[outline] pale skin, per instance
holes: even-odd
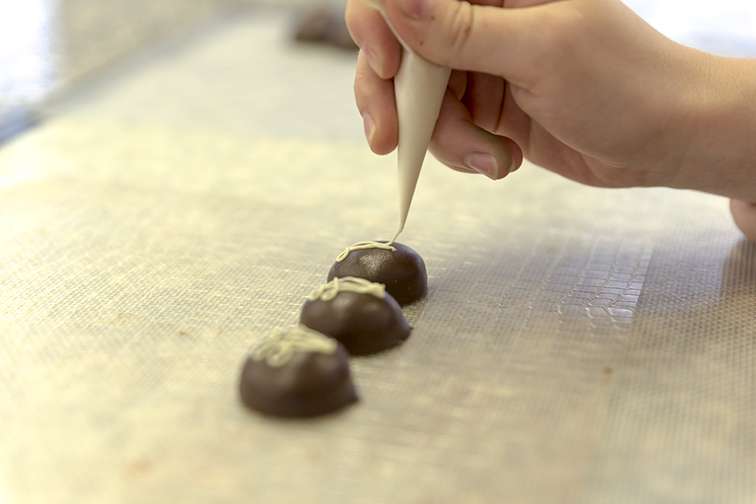
[[[473,4],[459,0],[383,0],[384,12],[399,35],[413,50],[431,61],[454,68],[430,146],[431,154],[456,171],[479,173],[498,180],[520,166],[523,158],[578,182],[601,187],[661,186],[696,190],[729,197],[734,221],[749,239],[756,241],[756,186],[756,60],[719,57],[677,44],[659,33],[618,0],[474,0]],[[349,0],[346,13],[347,25],[360,50],[355,78],[355,95],[370,147],[377,154],[387,154],[396,147],[398,130],[392,79],[399,67],[401,48],[378,10],[363,0]]]

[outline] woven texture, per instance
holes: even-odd
[[[403,346],[376,356],[352,359],[352,371],[362,401],[340,413],[315,420],[275,421],[247,411],[238,402],[236,386],[244,353],[271,329],[296,323],[305,295],[322,282],[339,251],[358,240],[390,238],[397,220],[394,158],[374,156],[339,130],[355,118],[334,114],[321,131],[311,126],[296,136],[289,122],[265,136],[265,124],[239,125],[243,99],[228,122],[183,110],[173,122],[179,101],[161,76],[202,72],[216,44],[238,52],[218,52],[213,69],[258,53],[247,44],[260,32],[254,19],[137,70],[0,150],[0,493],[7,503],[213,502],[308,503],[748,503],[756,493],[756,399],[754,393],[756,286],[756,247],[740,238],[722,198],[674,190],[600,190],[579,186],[528,164],[500,183],[458,174],[428,160],[402,241],[417,250],[427,262],[430,293],[404,310],[414,332]],[[306,86],[341,89],[343,81],[332,78],[352,63],[328,55],[317,61],[335,70]],[[233,109],[224,95],[191,88],[186,93],[211,110]],[[159,92],[169,106],[139,117],[139,106]],[[261,71],[258,84],[263,95],[274,87]],[[228,87],[250,85],[234,79]]]

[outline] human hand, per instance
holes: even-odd
[[[707,89],[700,84],[710,62],[706,54],[676,44],[654,30],[618,0],[566,0],[550,3],[544,0],[474,0],[478,5],[456,0],[384,0],[384,12],[398,34],[414,50],[431,61],[454,68],[429,149],[444,164],[460,171],[478,171],[498,180],[521,162],[522,154],[531,161],[574,180],[591,185],[611,187],[650,185],[698,188],[706,183],[700,174],[684,169],[700,124],[692,119],[697,109],[689,105],[704,102]],[[361,0],[349,0],[346,18],[351,35],[361,48],[355,83],[356,102],[363,116],[371,150],[381,155],[393,151],[397,141],[397,121],[391,80],[400,65],[400,46],[378,11]]]
[[[756,242],[756,203],[751,203],[733,199],[730,202],[730,208],[734,221],[737,226],[749,240]]]

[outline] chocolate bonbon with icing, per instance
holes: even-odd
[[[358,400],[351,377],[347,351],[335,340],[304,326],[299,325],[289,328],[276,330],[253,349],[243,365],[239,387],[242,402],[249,408],[268,415],[283,417],[309,417],[332,412]]]
[[[399,304],[385,291],[384,286],[361,278],[350,277],[336,278],[317,288],[310,294],[302,309],[300,323],[337,340],[353,355],[365,355],[375,353],[395,346],[407,339],[412,329],[402,314]]]
[[[343,251],[332,266],[327,277],[329,281],[337,277],[345,277],[349,276],[363,278],[373,282],[385,285],[386,290],[402,307],[423,297],[427,292],[427,274],[425,264],[419,254],[409,247],[400,243],[379,241],[375,242],[366,241],[354,244]]]

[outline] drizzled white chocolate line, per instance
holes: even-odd
[[[287,363],[295,352],[317,352],[327,354],[334,353],[338,345],[337,341],[300,324],[290,328],[277,328],[251,352],[251,358],[256,361],[265,360],[271,367],[279,367]]]
[[[385,297],[385,285],[371,282],[365,279],[350,276],[341,278],[337,277],[326,284],[322,285],[310,293],[308,300],[313,301],[318,300],[329,301],[336,297],[340,292],[348,292],[370,294],[381,299]]]
[[[396,248],[391,245],[396,237],[389,242],[385,243],[373,241],[364,241],[356,243],[353,245],[348,247],[341,253],[337,256],[336,261],[341,262],[345,260],[352,251],[369,249],[374,248],[387,250],[396,251]]]

